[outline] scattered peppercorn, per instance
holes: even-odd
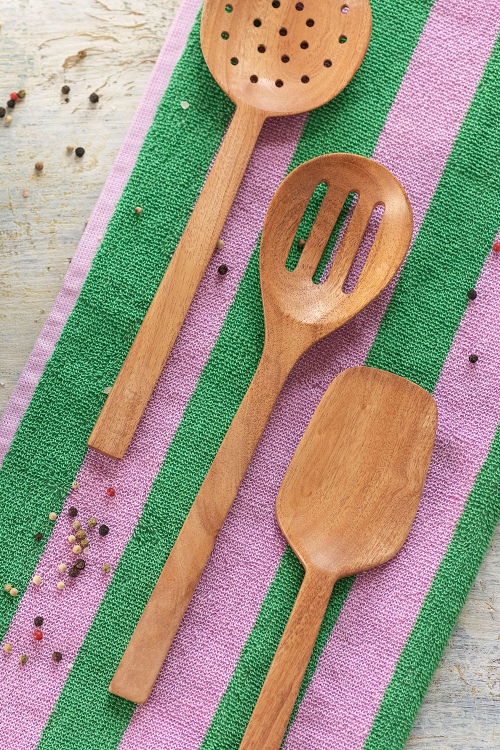
[[[217,249],[221,249],[224,248],[225,244],[225,242],[221,239],[219,239],[216,244]]]
[[[14,587],[12,587],[9,592],[11,596],[15,597],[16,596],[19,594],[18,589]]]
[[[75,567],[71,567],[68,574],[70,577],[75,578],[79,575],[80,571],[80,570]]]
[[[12,585],[8,583],[4,585],[4,589],[6,592],[10,592],[11,588],[12,590]]]
[[[78,531],[81,527],[81,525],[80,521],[76,520],[72,523],[72,528],[76,531]]]
[[[5,125],[8,126],[10,125],[12,121],[12,117],[9,115],[8,114],[5,118]]]
[[[43,617],[39,616],[38,616],[34,618],[34,624],[36,627],[40,627],[42,626],[44,621]]]
[[[76,536],[72,534],[67,537],[67,541],[71,544],[73,544],[76,540]]]
[[[19,90],[17,93],[19,99],[24,99],[26,96],[26,91],[23,89]]]
[[[6,113],[6,109],[4,107],[0,107],[0,118],[2,118],[4,117]]]
[[[28,189],[24,188],[22,191],[22,194],[24,198],[27,198],[29,196],[29,192]]]
[[[98,102],[99,100],[99,96],[98,94],[94,92],[95,93],[90,94],[89,98],[90,102],[94,104]]]
[[[477,293],[474,289],[470,289],[467,293],[467,296],[469,300],[475,300],[477,297]]]
[[[70,486],[74,489],[77,489],[78,487],[79,486],[77,481],[75,479]],[[73,151],[73,147],[68,147],[66,148],[71,148]]]
[[[35,170],[40,172],[43,171],[44,166],[43,162],[39,161],[35,163]]]
[[[64,589],[65,585],[63,581],[58,581],[56,585],[57,589],[61,591]]]
[[[104,536],[106,536],[109,532],[109,528],[107,525],[103,524],[99,527],[99,535]]]
[[[84,560],[80,558],[75,561],[74,567],[79,570],[81,570],[85,569],[86,565],[85,560]]]
[[[57,663],[59,663],[62,659],[62,653],[55,651],[57,652],[53,652],[52,656],[52,660]]]
[[[28,661],[28,657],[26,654],[22,654],[20,657],[20,661],[19,659],[21,665],[25,665]]]
[[[83,156],[85,153],[85,149],[82,147],[77,147],[75,150],[75,155],[78,157],[83,157]]]
[[[86,538],[86,533],[83,529],[79,529],[76,534],[76,538],[79,540],[82,540]]]
[[[218,274],[222,276],[226,275],[228,271],[228,266],[224,264],[223,264],[218,267]]]
[[[10,99],[7,103],[7,107],[11,109],[13,109],[14,108],[16,103],[15,100]]]
[[[58,566],[58,570],[62,575],[67,569],[67,565],[64,563],[60,563]]]
[[[93,527],[97,526],[98,521],[97,520],[95,517],[91,517],[88,521],[88,526],[91,528],[95,528]]]
[[[36,585],[40,585],[42,582],[42,578],[38,575],[34,575],[32,579],[33,583]]]
[[[111,568],[109,564],[103,564],[102,567],[102,572],[106,573],[106,574],[110,572]]]
[[[6,653],[10,653],[12,650],[12,645],[9,643],[5,643],[3,646],[3,648]]]
[[[43,534],[39,532],[37,532],[34,536],[35,540],[37,541],[41,541],[43,538]]]
[[[87,548],[89,546],[89,542],[87,539],[83,539],[80,541],[80,545],[82,548],[83,549]]]
[[[135,207],[134,211],[136,215],[141,215],[143,210],[142,207],[137,206],[139,207]]]
[[[74,146],[70,145],[67,145],[66,147],[66,151],[68,155],[72,153],[74,150]],[[73,488],[73,483],[72,486]],[[77,484],[76,486],[78,486]]]
[[[302,249],[305,246],[306,242],[304,239],[299,239],[297,245],[298,243],[298,247]]]
[[[43,639],[43,635],[42,631],[38,630],[35,630],[33,633],[34,640],[39,641],[40,641]]]
[[[76,556],[82,552],[82,547],[78,544],[77,544],[73,546],[72,551]]]
[[[107,490],[106,494],[110,497],[114,497],[116,493],[115,494],[115,489],[111,487],[110,486]],[[137,212],[137,209],[136,210]],[[142,212],[142,209],[141,210]]]
[[[498,241],[493,244],[493,251],[498,252],[500,252],[500,241]]]
[[[17,101],[19,97],[18,96],[17,92],[12,92],[10,95],[10,99],[14,101]]]
[[[50,512],[49,515],[49,520],[54,521],[57,519],[57,513],[53,512]]]
[[[70,507],[68,511],[68,515],[72,518],[74,518],[78,515],[78,511],[77,508],[73,507]]]
[[[478,361],[479,358],[478,355],[474,354],[471,354],[469,357],[469,362],[470,362],[474,364]]]
[[[86,57],[86,50],[82,50],[77,53],[78,58],[83,59]]]
[[[66,95],[69,94],[70,90],[70,87],[67,85],[63,85],[61,89],[62,94]]]

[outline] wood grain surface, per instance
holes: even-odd
[[[88,218],[123,139],[180,0],[82,0],[78,3],[62,0],[8,0],[0,5],[0,97],[5,101],[10,92],[24,87],[29,95],[14,113],[15,118],[9,129],[0,128],[0,413],[6,404],[57,293]],[[500,531],[497,531],[426,697],[406,747],[412,750],[497,750],[500,743]],[[65,157],[66,143],[87,148],[86,161],[77,169],[69,169]],[[85,60],[69,68],[62,66],[84,48],[88,52]],[[95,112],[91,111],[87,96],[96,89],[102,96]],[[71,86],[70,102],[66,105],[59,91],[64,82]],[[46,164],[40,180],[34,175],[33,164],[41,158]],[[21,197],[24,187],[31,191],[28,198]]]

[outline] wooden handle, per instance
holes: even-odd
[[[220,235],[242,179],[265,118],[263,113],[244,104],[239,104],[215,161],[181,239],[91,434],[87,446],[113,458],[123,458],[176,339]]]
[[[335,581],[330,574],[312,569],[306,574],[295,604],[242,741],[239,750],[279,750],[292,712],[319,632]]]
[[[279,393],[294,362],[283,363],[279,357],[270,355],[266,346],[256,373],[198,493],[109,687],[110,692],[137,703],[144,703],[149,695],[216,541],[218,533],[226,518]]]

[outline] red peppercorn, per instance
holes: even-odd
[[[43,634],[41,630],[36,630],[33,632],[33,636],[36,641],[41,641],[43,638]]]
[[[115,489],[111,487],[109,487],[106,494],[110,497],[114,497],[116,493],[115,494]]]
[[[493,245],[493,251],[498,252],[500,252],[500,241],[496,241]]]
[[[19,98],[18,93],[14,92],[10,94],[10,99],[14,101],[17,101]]]

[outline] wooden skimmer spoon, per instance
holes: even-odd
[[[277,498],[277,516],[281,529],[306,571],[303,583],[239,750],[279,750],[335,583],[339,579],[370,569],[388,561],[400,550],[410,530],[421,496],[432,452],[437,424],[437,409],[433,397],[419,386],[391,373],[366,367],[359,367],[344,371],[335,379],[322,399],[302,438],[286,473]]]
[[[266,217],[261,240],[260,272],[265,324],[265,342],[262,357],[253,379],[199,491],[110,685],[110,692],[142,704],[148,696],[207,561],[285,380],[299,357],[313,344],[348,321],[378,295],[395,274],[407,251],[412,233],[412,213],[407,197],[401,185],[387,169],[370,159],[348,154],[334,154],[318,157],[296,168],[283,182],[272,201]],[[312,279],[330,235],[347,197],[352,191],[358,194],[358,201],[335,256],[329,275],[322,285],[314,283]],[[286,269],[285,263],[303,215],[316,188],[323,182],[328,188],[296,268],[291,272]],[[384,212],[364,266],[353,290],[346,295],[342,289],[375,206],[384,205]]]
[[[220,0],[205,0],[201,28],[201,44],[206,61],[217,82],[236,104],[236,111],[220,150],[177,248],[87,443],[90,447],[114,458],[122,458],[125,453],[176,339],[222,230],[263,124],[267,117],[296,114],[316,108],[332,99],[344,88],[360,66],[368,46],[371,30],[371,13],[369,0],[307,0],[302,4],[291,0],[235,0],[230,4]]]

